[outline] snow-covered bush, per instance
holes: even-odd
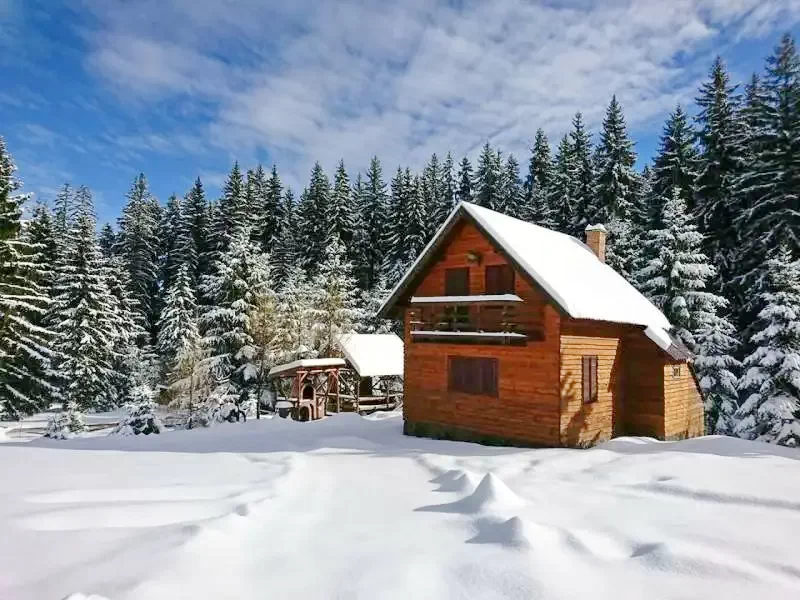
[[[45,436],[54,439],[68,439],[85,430],[85,426],[83,414],[72,405],[65,410],[55,415],[49,420]]]
[[[125,405],[126,415],[112,433],[116,435],[145,435],[162,433],[163,425],[156,413],[152,390],[145,386],[138,386],[131,391],[131,402]]]

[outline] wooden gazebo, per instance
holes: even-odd
[[[269,375],[277,393],[279,413],[303,421],[320,419],[330,412],[353,412],[366,413],[378,410],[391,410],[402,403],[403,341],[395,334],[350,334],[341,335],[337,340],[337,347],[344,357],[304,359],[276,366],[270,370]]]

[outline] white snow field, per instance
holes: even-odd
[[[525,450],[403,437],[401,419],[385,414],[373,419],[341,414],[313,424],[273,419],[144,437],[97,437],[64,441],[39,440],[22,443],[7,440],[0,448],[0,596],[10,600],[97,598],[120,600],[201,599],[578,599],[800,598],[800,451],[716,436],[669,444],[641,438],[621,438],[591,450]]]

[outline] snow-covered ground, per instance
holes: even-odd
[[[668,443],[625,437],[591,450],[523,450],[403,437],[401,419],[339,415],[314,424],[275,419],[136,438],[100,437],[62,441],[7,442],[0,447],[0,599],[58,599],[82,592],[120,600],[282,598],[547,599],[800,598],[800,451],[720,437]]]

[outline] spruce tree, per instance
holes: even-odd
[[[260,164],[254,174],[253,181],[256,205],[252,210],[255,223],[253,234],[260,245],[262,252],[271,253],[276,249],[276,245],[281,235],[281,230],[285,217],[283,213],[284,207],[283,185],[277,171],[276,165],[274,165],[268,178]]]
[[[54,205],[53,209],[54,215],[54,229],[56,239],[63,240],[67,238],[70,228],[75,216],[74,199],[74,192],[69,184],[65,183],[59,191],[54,200]]]
[[[447,176],[444,165],[440,162],[438,156],[434,153],[424,170],[420,182],[420,187],[429,217],[426,227],[426,238],[430,239],[446,218],[452,207],[447,197]]]
[[[334,185],[327,208],[327,234],[326,239],[328,243],[336,237],[346,248],[350,248],[353,240],[354,208],[352,204],[352,198],[350,182],[343,160],[340,160],[334,179]]]
[[[92,208],[88,202],[84,202],[70,230],[65,256],[56,274],[51,320],[55,332],[56,372],[66,405],[79,410],[106,409],[116,404],[113,363],[117,332],[114,300],[106,283],[106,271],[95,233],[96,223]]]
[[[377,157],[373,157],[367,175],[364,202],[362,208],[362,219],[366,232],[365,238],[368,242],[364,256],[366,276],[362,286],[366,289],[372,289],[380,275],[386,250],[384,243],[384,230],[386,226],[387,194],[387,187],[383,179],[381,164]]]
[[[474,202],[479,205],[492,210],[498,210],[501,200],[501,170],[500,159],[496,151],[486,142],[479,157],[473,183],[474,195]]]
[[[352,275],[352,265],[346,261],[344,247],[335,239],[326,250],[325,260],[321,264],[312,284],[312,303],[309,316],[314,348],[320,356],[332,356],[336,349],[336,340],[340,334],[353,331],[360,318],[360,313],[357,306],[358,294],[355,279]]]
[[[388,205],[386,226],[384,232],[384,241],[383,245],[385,249],[384,260],[381,271],[381,277],[393,284],[400,278],[405,267],[409,253],[408,242],[410,189],[410,171],[408,178],[399,165],[390,185],[391,193]]]
[[[740,383],[740,388],[745,395],[737,414],[736,433],[744,438],[792,446],[800,445],[800,261],[794,259],[788,247],[782,245],[765,264],[764,287],[758,298],[762,308],[758,315],[758,324],[751,341],[755,349],[744,361],[745,373]]]
[[[44,203],[36,203],[22,236],[25,242],[29,243],[34,250],[40,279],[40,285],[45,295],[50,296],[55,274],[55,266],[58,260],[59,244],[55,236],[55,226],[53,216],[49,208]]]
[[[314,273],[324,259],[327,242],[331,231],[330,216],[331,189],[329,179],[318,162],[312,169],[309,185],[302,198],[298,222],[299,229],[302,233],[301,237],[303,250],[304,266],[308,272]]]
[[[714,269],[702,251],[702,236],[686,211],[685,203],[678,188],[674,188],[672,196],[665,202],[662,217],[664,229],[651,231],[646,242],[652,249],[650,253],[653,257],[637,275],[640,289],[655,305],[661,309],[672,325],[678,338],[695,353],[698,347],[697,335],[700,328],[711,320],[726,303],[722,298],[706,291],[707,283],[714,274]]]
[[[694,206],[696,183],[699,168],[697,150],[694,142],[696,136],[682,107],[678,105],[675,110],[671,113],[664,126],[653,168],[653,191],[656,198],[668,198],[672,196],[675,188],[679,189],[689,212],[694,214]],[[660,229],[661,223],[655,223],[653,228]]]
[[[119,220],[118,251],[129,274],[132,287],[131,291],[151,338],[155,335],[159,309],[158,304],[158,272],[159,241],[158,234],[160,218],[160,208],[156,199],[151,195],[145,176],[141,173],[135,180],[127,196],[127,203]],[[82,211],[85,218],[94,219],[89,214],[94,208],[88,208]]]
[[[738,345],[734,327],[725,317],[714,314],[700,325],[696,334],[697,350],[694,366],[704,398],[706,426],[706,434],[732,435],[735,427],[735,414],[738,407],[738,378],[742,365],[734,356]]]
[[[591,136],[586,130],[582,115],[579,111],[572,120],[573,128],[570,134],[570,142],[573,154],[572,159],[574,171],[572,182],[573,188],[570,194],[574,204],[573,220],[570,230],[570,234],[582,240],[586,226],[598,223],[599,206],[594,194],[594,167],[591,152]]]
[[[516,158],[513,154],[509,154],[505,162],[502,181],[503,185],[501,191],[501,202],[505,213],[517,218],[522,218],[524,211],[524,193],[522,181],[520,177],[520,165]]]
[[[417,177],[412,178],[408,168],[405,175],[408,200],[406,207],[407,212],[406,221],[406,239],[404,244],[407,254],[404,258],[406,263],[411,263],[420,255],[428,240],[428,223],[430,222],[429,207],[425,201],[421,179]]]
[[[98,242],[102,253],[105,258],[109,258],[114,255],[117,245],[117,237],[110,223],[105,223],[101,229]]]
[[[555,159],[554,164],[547,191],[547,203],[555,230],[564,233],[571,233],[573,228],[575,209],[575,201],[572,196],[574,188],[573,177],[575,170],[573,160],[574,156],[569,137],[565,134],[559,144]]]
[[[742,250],[752,256],[754,269],[759,267],[767,249],[786,244],[794,257],[800,256],[800,211],[797,206],[800,195],[800,62],[793,37],[786,34],[768,61],[763,84],[763,94],[757,97],[753,107],[756,120],[755,142],[756,150],[755,160],[745,170],[738,185],[743,193],[750,195],[749,202],[736,222],[743,236]]]
[[[361,317],[356,329],[361,333],[374,334],[382,334],[392,332],[394,324],[391,320],[378,318],[377,314],[390,292],[383,278],[380,277],[373,289],[362,291],[360,304],[361,308]]]
[[[298,235],[296,217],[296,209],[293,192],[287,188],[282,201],[281,216],[278,237],[275,243],[273,252],[271,255],[272,277],[276,287],[281,288],[288,275],[289,271],[299,260],[299,251],[297,245]]]
[[[451,153],[448,152],[443,165],[443,200],[442,204],[439,208],[439,215],[437,218],[437,225],[436,229],[441,226],[446,218],[454,208],[456,203],[456,185],[453,159]]]
[[[457,180],[456,198],[457,202],[473,202],[473,169],[468,157],[464,156],[460,163]]]
[[[181,202],[173,193],[168,200],[165,208],[162,212],[160,224],[158,229],[159,251],[159,289],[167,289],[170,285],[172,279],[184,261],[184,256],[180,246],[182,242],[181,235],[181,230],[183,222]],[[160,309],[160,302],[158,308]]]
[[[705,236],[705,252],[716,266],[718,273],[712,286],[715,291],[727,297],[733,296],[729,289],[729,284],[735,276],[734,266],[738,236],[734,223],[740,209],[735,189],[735,181],[744,166],[737,138],[743,124],[739,114],[739,97],[721,58],[717,57],[711,70],[708,81],[701,86],[699,95],[695,100],[700,110],[697,118],[700,153],[696,197],[696,209],[700,230]]]
[[[201,179],[197,178],[193,186],[186,195],[182,204],[182,220],[179,245],[181,254],[182,262],[188,265],[191,279],[196,289],[201,277],[210,274],[210,257],[209,230],[210,226],[209,217],[209,208]]]
[[[50,393],[49,371],[52,354],[51,345],[52,333],[39,325],[50,303],[46,288],[42,287],[43,274],[41,270],[42,264],[38,254],[45,250],[20,238],[22,206],[28,197],[19,193],[21,185],[15,174],[16,167],[6,148],[4,139],[0,136],[0,418],[17,418],[45,409]]]
[[[298,266],[292,266],[288,272],[283,285],[278,294],[278,318],[280,322],[279,332],[280,338],[279,345],[283,353],[281,360],[285,362],[314,356],[311,328],[312,317],[311,313],[314,294],[319,292],[310,283],[304,270]]]
[[[185,356],[196,348],[200,339],[197,324],[197,308],[194,289],[192,284],[188,265],[183,264],[179,268],[167,291],[159,323],[158,349],[166,373],[173,373],[179,367],[178,362],[179,357]]]
[[[621,106],[614,95],[607,109],[600,138],[600,142],[595,154],[596,175],[595,192],[598,204],[598,212],[592,216],[591,220],[608,223],[614,217],[624,220],[630,220],[633,203],[633,196],[635,188],[635,173],[633,169],[636,159],[633,143],[629,138]]]
[[[204,278],[201,286],[203,293],[213,302],[199,318],[203,333],[202,342],[208,353],[205,366],[213,375],[218,385],[217,396],[221,401],[238,403],[241,393],[247,390],[255,375],[252,360],[256,353],[250,329],[250,315],[257,304],[259,297],[272,289],[268,255],[260,253],[251,243],[248,227],[239,229],[231,239],[228,249],[215,261],[213,274]]]
[[[241,230],[249,227],[249,216],[247,202],[245,181],[240,169],[238,162],[235,162],[222,190],[222,196],[219,200],[215,222],[211,224],[213,228],[214,248],[217,257],[228,251],[231,241],[234,237],[238,238]]]
[[[548,191],[553,174],[553,165],[549,143],[546,135],[542,129],[538,129],[535,138],[531,153],[524,191],[525,197],[523,217],[530,222],[547,228],[554,229],[555,225],[551,208],[548,202]]]

